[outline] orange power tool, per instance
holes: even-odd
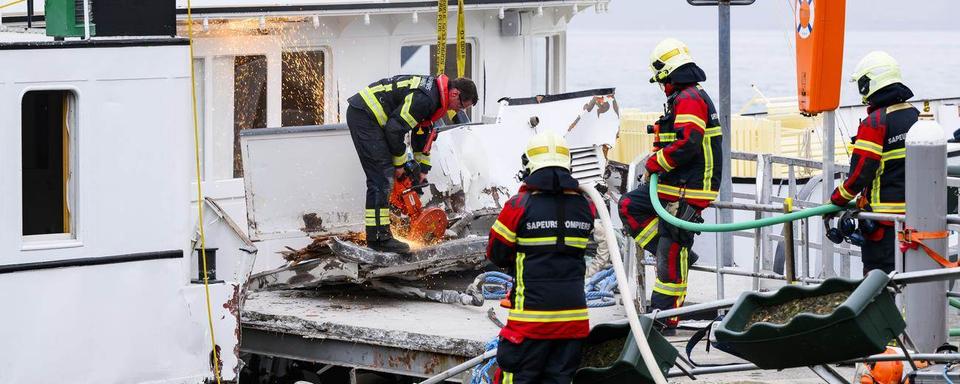
[[[389,199],[389,203],[409,219],[407,238],[411,240],[423,243],[429,243],[434,242],[442,238],[447,227],[448,222],[446,214],[442,209],[436,207],[424,208],[421,202],[418,190],[430,184],[413,185],[413,177],[406,176],[396,179]]]

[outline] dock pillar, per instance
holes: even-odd
[[[926,112],[920,115],[920,120],[912,126],[906,137],[906,227],[921,232],[941,232],[946,230],[947,195],[946,173],[947,140],[942,128],[933,118],[932,114]],[[907,326],[906,331],[921,353],[933,351],[947,341],[946,308],[947,281],[910,284],[904,290],[903,301]],[[941,269],[941,265],[928,256],[922,247],[905,251],[903,263],[905,272]],[[922,241],[931,249],[941,255],[947,255],[947,237]]]

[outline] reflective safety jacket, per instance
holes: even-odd
[[[448,78],[444,75],[436,76],[400,75],[374,82],[348,99],[349,105],[367,112],[385,132],[386,140],[393,159],[394,166],[401,166],[406,162],[404,136],[413,129],[413,135],[411,141],[415,158],[427,171],[430,165],[429,148],[436,135],[432,127],[433,123],[438,120],[446,113],[448,96]]]
[[[846,180],[836,188],[831,197],[831,203],[838,205],[845,205],[859,194],[872,212],[905,214],[905,138],[908,131],[918,119],[920,110],[903,101],[912,97],[912,92],[901,84],[894,84],[878,91],[869,99],[868,114],[867,118],[861,121],[856,135],[853,139],[853,149],[850,162],[850,173]]]
[[[548,167],[537,171],[526,178],[518,193],[507,201],[490,232],[486,257],[496,265],[508,269],[509,274],[514,277],[514,286],[508,295],[510,306],[507,324],[501,331],[500,335],[518,344],[523,338],[540,339],[565,339],[586,337],[589,331],[588,312],[584,293],[585,249],[592,232],[595,213],[592,205],[576,189],[578,185],[567,170],[557,167]]]
[[[680,85],[668,96],[664,114],[654,127],[656,153],[647,160],[646,168],[649,172],[660,174],[658,194],[662,200],[675,201],[682,197],[693,206],[704,208],[718,197],[722,167],[721,130],[717,111],[707,94],[697,83]]]

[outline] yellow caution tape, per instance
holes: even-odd
[[[464,0],[458,0],[458,18],[457,41],[457,77],[464,77],[465,73],[466,57],[465,32],[464,9]]]
[[[437,41],[436,64],[437,66],[436,75],[445,74],[446,56],[447,24],[448,12],[448,7],[447,0],[438,0],[437,33]]]

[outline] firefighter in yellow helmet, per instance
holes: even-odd
[[[495,383],[569,383],[580,362],[582,341],[589,333],[588,314],[584,290],[585,249],[593,228],[595,213],[593,207],[578,190],[578,183],[572,176],[570,151],[562,136],[548,131],[532,137],[523,156],[524,178],[519,192],[508,200],[490,231],[487,258],[499,267],[506,268],[516,283],[502,304],[509,308],[507,324],[501,329],[497,355],[499,368],[495,375]]]
[[[832,204],[842,206],[855,199],[863,210],[882,213],[905,214],[905,139],[907,131],[918,121],[919,111],[907,102],[913,95],[912,91],[902,83],[900,67],[896,60],[884,51],[872,51],[861,59],[849,81],[855,82],[867,108],[868,116],[861,121],[856,136],[852,137],[853,149],[850,161],[850,171],[846,180],[835,189],[831,197]],[[871,270],[878,269],[888,273],[894,269],[895,247],[895,230],[892,222],[884,221],[859,220],[858,231],[862,237],[852,237],[861,248],[864,275]]]
[[[699,213],[717,198],[722,170],[721,129],[717,112],[710,98],[699,83],[706,80],[706,75],[694,61],[687,46],[677,39],[667,38],[654,47],[649,64],[654,76],[649,80],[658,84],[666,95],[665,112],[648,130],[655,135],[653,153],[645,164],[645,173],[657,173],[659,177],[658,196],[664,205],[675,208],[676,216],[688,221],[703,221]],[[696,255],[690,251],[694,238],[694,233],[679,229],[659,219],[652,206],[649,195],[649,185],[645,178],[638,188],[624,195],[619,202],[619,213],[626,227],[640,247],[656,255],[657,262],[655,283],[650,303],[654,309],[669,309],[682,306],[686,295],[688,266],[696,261]],[[670,318],[662,325],[665,334],[673,333],[679,318]]]

